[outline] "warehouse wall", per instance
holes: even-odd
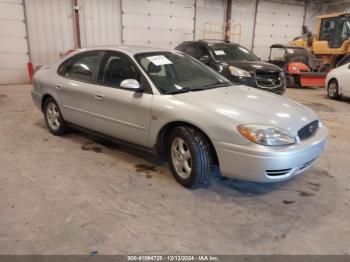
[[[171,48],[175,47],[184,40],[194,40],[194,34],[195,0],[174,0],[170,1],[148,0],[122,0],[122,38],[123,44],[127,44]]]
[[[122,29],[121,22],[121,0],[79,0],[80,12],[80,16],[81,34],[82,46],[110,45],[121,44],[121,33]]]
[[[129,44],[145,45],[172,48],[183,40],[200,39],[223,39],[224,33],[227,0],[78,0],[82,46]],[[269,44],[275,43],[287,43],[300,33],[304,14],[303,0],[283,0],[259,0],[256,6],[257,0],[233,0],[232,7],[231,35],[230,39],[254,50],[263,59],[267,58]],[[59,59],[60,54],[76,46],[73,4],[73,0],[26,0],[30,48],[34,65],[44,65],[52,63]],[[253,24],[256,17],[256,26]]]
[[[195,40],[202,39],[222,39],[224,35],[224,25],[226,13],[226,0],[196,0],[196,11],[195,16],[196,14],[195,29]]]
[[[300,34],[302,26],[304,13],[304,1],[292,0],[275,0],[271,1],[267,0],[259,0],[257,5],[257,0],[233,0],[232,5],[231,41],[237,42],[251,49],[254,48],[254,51],[264,59],[267,58],[269,46],[273,43],[279,43],[283,44],[287,43]],[[196,39],[209,38],[223,39],[227,1],[223,0],[217,0],[211,1],[207,0],[198,0],[196,12]],[[257,12],[256,21],[257,25],[254,33],[255,12]]]
[[[29,37],[31,58],[34,65],[45,65],[53,63],[59,59],[61,51],[62,53],[74,47],[75,40],[75,36],[73,24],[73,15],[72,0],[25,0],[26,7],[28,31]]]
[[[305,23],[304,24],[310,29],[308,30],[314,31],[314,30],[316,26],[316,16],[320,15],[322,12],[322,10],[313,5],[314,4],[308,3],[306,9],[305,19]]]
[[[150,0],[78,0],[81,41],[82,47],[88,46],[105,45],[131,44],[146,45],[160,47],[173,48],[183,40],[192,40],[194,36],[194,30],[195,0],[174,0],[170,1]],[[41,66],[52,63],[58,60],[61,54],[76,47],[73,0],[26,0],[30,46],[32,57],[32,61],[35,66]]]
[[[227,0],[197,0],[195,36],[196,39],[223,39],[224,37]],[[252,44],[254,24],[255,10],[256,0],[233,0],[232,4],[231,13],[232,18],[231,23],[231,30],[230,41],[237,42],[251,49]]]
[[[264,0],[259,0],[257,8],[257,13],[253,46],[253,50],[258,56],[264,60],[268,60],[269,48],[272,44],[286,44],[302,33],[302,28],[305,10],[303,2],[302,3],[290,1],[279,2]]]
[[[256,6],[256,0],[233,0],[232,7],[232,22],[233,26],[231,26],[231,36],[230,40],[241,44],[249,49],[251,49],[253,45],[254,26]]]
[[[29,82],[27,70],[27,64],[29,60],[28,52],[27,37],[23,4],[22,0],[5,0],[7,1],[0,0],[0,84],[4,84],[25,83]]]
[[[339,0],[338,1],[334,1],[326,4],[317,6],[318,9],[321,10],[321,13],[327,13],[346,12],[350,12],[350,3],[349,1]]]
[[[308,2],[306,10],[305,24],[309,29],[312,32],[314,32],[316,27],[316,17],[320,15],[332,13],[349,12],[350,12],[350,2],[348,2],[341,0],[336,0],[334,1],[329,3],[323,4],[322,5],[315,1]]]

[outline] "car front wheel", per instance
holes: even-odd
[[[178,127],[173,130],[170,137],[169,148],[168,154],[171,172],[176,180],[185,187],[190,188],[195,188],[209,184],[211,175],[212,161],[212,157],[210,145],[208,140],[202,133],[191,127]]]
[[[335,99],[339,98],[340,94],[339,96],[339,87],[337,81],[334,79],[330,81],[328,85],[327,91],[328,95],[331,99]]]
[[[51,133],[55,135],[62,135],[66,133],[68,129],[68,128],[63,118],[60,110],[56,102],[53,98],[47,98],[44,103],[44,115],[46,124]]]

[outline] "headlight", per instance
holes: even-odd
[[[284,72],[280,72],[280,77],[283,78],[286,76]]]
[[[246,138],[252,142],[262,145],[269,146],[277,146],[295,144],[297,140],[293,136],[286,131],[276,127],[254,124],[249,124],[247,125],[241,125],[237,127],[238,131]]]
[[[242,77],[251,77],[251,74],[250,73],[246,71],[233,66],[229,66],[229,68],[231,75]]]

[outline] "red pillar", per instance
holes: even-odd
[[[230,41],[231,22],[231,12],[232,4],[232,0],[227,0],[227,4],[226,17],[225,34],[225,41],[228,42]]]
[[[29,61],[27,65],[28,69],[28,73],[31,84],[32,83],[34,72],[33,64],[30,62]]]
[[[75,19],[75,24],[76,40],[77,48],[81,48],[81,39],[80,26],[79,15],[79,11],[78,0],[73,0],[74,15]]]

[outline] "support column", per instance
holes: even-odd
[[[231,24],[231,16],[232,10],[231,12],[232,6],[232,0],[227,0],[227,5],[226,16],[225,33],[225,42],[229,42],[230,40]]]

